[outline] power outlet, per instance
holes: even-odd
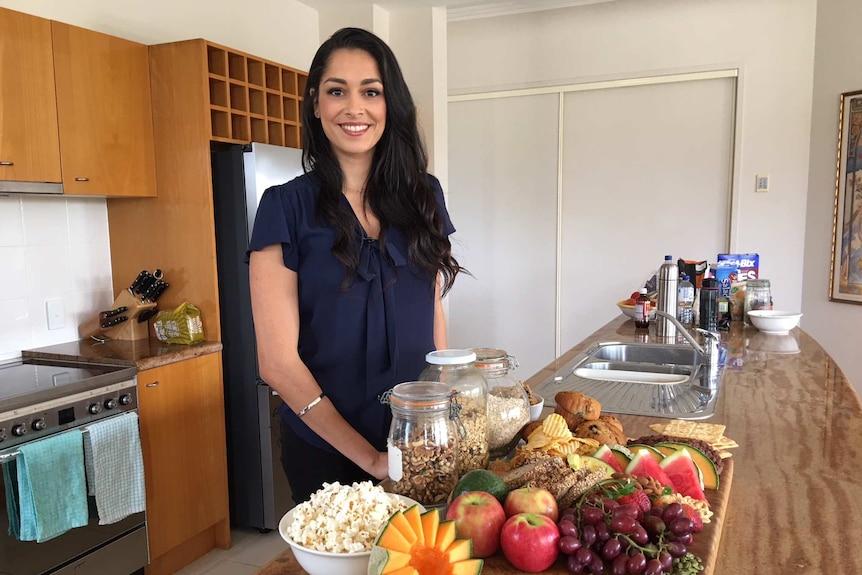
[[[765,193],[769,191],[769,175],[756,175],[756,192],[761,193]]]
[[[46,303],[48,330],[55,330],[65,328],[65,317],[64,300],[48,300]]]

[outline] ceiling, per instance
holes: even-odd
[[[546,10],[606,2],[613,0],[375,0],[299,0],[307,5],[317,9],[342,5],[364,5],[375,4],[387,10],[408,7],[426,7],[443,6],[447,7],[448,21],[455,21]]]

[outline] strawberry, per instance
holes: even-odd
[[[699,532],[703,527],[703,521],[700,512],[690,505],[686,504],[682,504],[683,509],[685,514],[688,518],[692,520],[694,527],[692,532]]]
[[[634,506],[639,510],[638,517],[639,520],[643,518],[644,514],[648,513],[652,506],[649,496],[642,489],[636,489],[633,493],[621,496],[615,500],[621,504],[629,504]]]

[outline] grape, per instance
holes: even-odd
[[[622,546],[619,540],[615,539],[608,539],[603,545],[601,553],[603,558],[607,560],[613,560],[619,556],[621,552]]]
[[[581,509],[581,516],[584,524],[589,525],[594,525],[598,523],[604,519],[604,513],[601,509],[594,507],[590,506],[586,506]]]
[[[648,535],[646,531],[642,525],[636,524],[634,531],[630,535],[632,540],[639,545],[644,545],[649,541]]]
[[[664,572],[670,572],[672,568],[673,559],[671,555],[666,551],[661,551],[658,556],[658,559],[661,565]]]
[[[693,533],[685,533],[687,534],[677,535],[673,536],[673,541],[679,542],[685,545],[690,545],[693,540]]]
[[[682,507],[677,501],[668,505],[664,510],[662,514],[662,518],[666,524],[670,524],[673,520],[679,517],[684,515],[684,511]]]
[[[574,523],[576,522],[576,514],[574,513],[564,513],[560,515],[560,524],[564,521],[568,521]]]
[[[598,554],[594,554],[590,562],[587,567],[590,572],[594,575],[601,575],[605,573],[604,564],[601,557]]]
[[[602,499],[602,503],[605,509],[609,511],[615,508],[620,505],[617,501],[609,497],[605,497]]]
[[[634,575],[638,575],[643,572],[645,568],[647,563],[646,558],[642,553],[639,552],[634,555],[630,557],[627,562],[627,568],[630,574]]]
[[[662,517],[664,509],[659,507],[654,506],[649,510],[648,514],[656,516],[660,518]]]
[[[611,535],[610,529],[606,523],[602,522],[596,525],[595,528],[598,542],[604,542],[610,539]]]
[[[636,506],[628,504],[621,504],[616,507],[612,509],[612,517],[618,517],[625,516],[633,518],[637,518],[639,509]]]
[[[558,527],[559,532],[561,537],[570,536],[577,537],[578,533],[577,528],[573,520],[564,519],[559,522]]]
[[[628,562],[629,558],[625,555],[619,555],[613,560],[611,568],[611,575],[628,575]]]
[[[558,547],[560,552],[566,555],[572,555],[581,548],[581,544],[580,540],[573,536],[569,535],[560,538],[558,542]]]
[[[659,517],[655,515],[648,515],[643,519],[643,524],[649,534],[654,535],[658,535],[666,530],[666,525],[663,520]]]
[[[566,563],[567,568],[568,572],[572,575],[579,575],[585,572],[585,566],[581,563],[577,559],[576,555],[572,555],[567,558]]]
[[[693,522],[686,515],[672,520],[669,525],[669,530],[676,536],[688,534],[693,531]]]
[[[575,508],[571,507],[565,507],[561,512],[561,516],[564,515],[573,515],[573,516],[577,514],[577,510]]]
[[[644,575],[661,575],[663,570],[662,569],[662,565],[658,559],[650,559],[646,564],[644,571],[643,570]]]
[[[626,516],[621,517],[613,517],[610,522],[610,528],[617,533],[627,534],[631,534],[640,526],[634,518]]]
[[[687,550],[686,546],[682,543],[678,541],[672,541],[674,542],[669,542],[666,546],[667,551],[672,557],[676,558],[684,556],[686,554]]]
[[[578,562],[582,565],[586,565],[590,563],[594,554],[592,550],[585,546],[583,546],[573,555],[576,557]]]
[[[585,525],[581,530],[581,539],[584,546],[589,547],[596,541],[597,537],[596,527],[592,525]]]

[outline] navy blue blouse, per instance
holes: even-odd
[[[389,228],[383,233],[385,249],[364,234],[357,221],[357,242],[361,251],[358,272],[346,290],[342,287],[345,276],[345,266],[330,252],[336,235],[334,230],[316,218],[319,185],[313,175],[306,174],[287,183],[267,189],[259,204],[247,254],[281,242],[285,266],[297,273],[300,322],[298,349],[301,358],[335,407],[351,425],[379,450],[385,449],[391,416],[388,406],[380,403],[378,396],[398,383],[415,380],[425,366],[425,354],[434,349],[433,332],[435,276],[415,266],[407,257],[406,237],[400,229]],[[321,448],[334,450],[282,403],[280,415],[301,438]],[[428,176],[435,190],[445,233],[449,236],[454,230],[445,206],[442,188],[436,178]],[[348,200],[342,195],[344,206],[352,213]]]

